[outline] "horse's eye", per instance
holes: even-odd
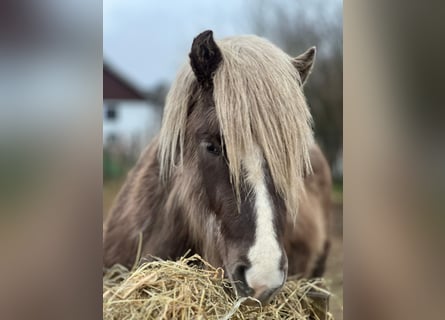
[[[204,145],[206,149],[206,151],[214,155],[220,155],[220,150],[219,146],[216,145],[210,142],[205,142]]]

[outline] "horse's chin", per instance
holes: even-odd
[[[254,298],[250,297],[245,297],[248,299],[245,299],[242,303],[242,305],[250,306],[251,307],[261,307],[266,305],[271,301],[269,300],[265,302],[262,302]]]
[[[266,299],[262,300],[249,296],[242,296],[238,298],[243,300],[241,304],[243,305],[250,306],[256,307],[255,306],[259,307],[263,307],[267,305],[273,300],[276,295],[276,293],[274,293],[274,294]]]

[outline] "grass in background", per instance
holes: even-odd
[[[343,200],[343,183],[342,181],[338,181],[333,183],[332,193],[332,197],[334,204],[342,204]]]
[[[105,181],[103,183],[103,217],[105,217],[108,213],[111,207],[113,202],[125,180],[125,176],[123,176],[118,179],[111,180]]]

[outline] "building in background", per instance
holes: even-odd
[[[142,92],[120,74],[111,68],[108,64],[104,63],[103,72],[103,94],[104,102],[103,125],[103,141],[104,149],[117,149],[116,151],[136,157],[157,133],[160,128],[161,115],[159,110],[160,106],[150,101],[149,97]]]
[[[122,178],[140,155],[141,151],[145,148],[160,129],[161,113],[162,107],[158,101],[153,99],[150,93],[144,94],[132,84],[108,65],[104,63],[103,70],[103,97],[104,101],[103,114],[103,176],[105,181]]]

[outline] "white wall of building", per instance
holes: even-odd
[[[112,135],[117,137],[120,143],[126,147],[131,148],[135,148],[137,152],[140,152],[151,140],[158,132],[160,128],[161,117],[155,107],[146,102],[140,102],[124,101],[118,103],[115,107],[117,114],[116,119],[106,119],[106,108],[107,102],[105,102],[103,126],[103,143],[105,147]]]

